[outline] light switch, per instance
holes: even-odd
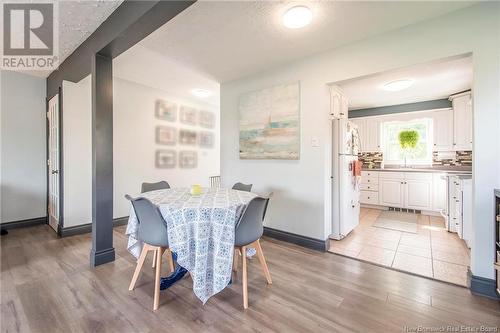
[[[320,146],[319,139],[316,137],[312,137],[311,142],[312,147],[318,147]]]

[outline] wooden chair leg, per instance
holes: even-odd
[[[255,245],[258,258],[261,265],[266,279],[268,284],[272,284],[272,280],[271,277],[265,258],[260,244],[260,240],[258,240],[253,244]]]
[[[132,280],[129,286],[129,291],[133,290],[135,287],[136,282],[138,278],[143,265],[145,260],[146,256],[150,249],[149,245],[145,244],[144,243],[142,251],[139,258],[137,262],[136,268],[133,275]]]
[[[173,260],[172,253],[170,249],[165,249],[165,250],[167,253],[167,259],[170,271],[170,272],[174,272],[175,270],[175,265]]]
[[[242,275],[243,295],[243,303],[244,309],[248,309],[248,292],[247,283],[248,285],[247,276],[247,267],[246,248],[244,245],[243,247],[241,247],[242,267]]]
[[[233,259],[233,272],[237,272],[238,266],[238,257],[239,251],[236,247],[234,250]]]
[[[156,261],[157,251],[154,251],[153,253],[153,257],[152,268],[154,269],[156,265]]]
[[[156,249],[157,253],[156,258],[156,263],[155,280],[154,301],[153,310],[157,310],[159,306],[160,287],[161,273],[161,260],[163,249],[159,247],[157,248]]]

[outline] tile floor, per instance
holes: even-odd
[[[381,211],[376,209],[361,208],[360,223],[345,239],[339,241],[331,240],[330,245],[330,252],[336,253],[404,271],[464,286],[467,286],[467,271],[470,264],[470,251],[462,240],[454,233],[446,232],[444,221],[441,217],[418,215],[418,225],[417,234],[375,227],[373,225]]]

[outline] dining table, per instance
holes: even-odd
[[[191,194],[190,188],[170,188],[141,193],[140,196],[148,199],[157,206],[167,226],[169,248],[177,256],[177,264],[186,269],[192,277],[194,294],[205,304],[209,298],[224,289],[231,281],[234,250],[235,230],[238,222],[247,205],[257,194],[250,192],[235,190],[227,188],[203,188],[199,194]],[[127,250],[138,259],[141,252],[143,244],[138,237],[139,222],[136,217],[135,210],[131,208],[126,231],[128,238]]]

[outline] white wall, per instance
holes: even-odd
[[[224,185],[228,185],[238,180],[253,183],[256,191],[274,190],[275,194],[270,204],[266,220],[269,227],[319,239],[326,239],[331,231],[329,202],[330,168],[331,158],[327,142],[331,134],[330,130],[327,83],[339,81],[442,58],[472,52],[474,65],[474,154],[473,158],[474,194],[474,231],[471,269],[474,275],[493,279],[494,243],[494,218],[493,189],[500,187],[500,137],[496,134],[500,125],[500,57],[500,3],[482,3],[435,19],[413,25],[324,53],[263,73],[221,85],[221,173]],[[301,81],[301,157],[300,161],[240,160],[238,152],[238,98],[242,93],[296,80]],[[311,147],[312,136],[320,138],[320,148]]]
[[[91,112],[91,76],[88,76],[77,83],[63,81],[62,89],[63,125],[63,177],[64,199],[63,209],[64,227],[69,227],[89,223],[91,222],[92,210],[91,202],[92,178],[92,172],[91,165],[92,161]]]
[[[113,83],[114,95],[113,116],[114,125],[113,129],[114,195],[114,218],[128,216],[131,207],[129,202],[124,198],[124,194],[139,195],[142,182],[154,182],[166,179],[172,187],[184,187],[196,183],[208,186],[209,176],[218,175],[220,171],[219,128],[219,112],[217,107],[184,98],[180,98],[166,92],[137,83],[114,77]],[[91,77],[89,76],[78,83],[63,82],[63,112],[64,206],[64,228],[90,223],[92,219],[92,201],[91,100]],[[164,122],[155,118],[155,103],[156,99],[164,99],[184,105],[212,111],[216,114],[215,141],[213,149],[198,149],[198,167],[194,169],[156,169],[155,164],[155,149],[160,148],[179,150],[192,150],[187,146],[160,146],[155,143],[155,127],[160,124],[197,130],[197,127]]]
[[[131,207],[129,202],[124,198],[124,194],[139,195],[142,182],[153,182],[165,180],[173,187],[187,187],[193,184],[209,185],[209,176],[219,175],[220,165],[219,134],[219,110],[212,106],[192,100],[177,97],[163,91],[115,77],[113,82],[114,88],[114,115],[113,142],[114,176],[114,217],[128,216]],[[163,121],[155,118],[155,102],[157,98],[196,108],[214,112],[216,116],[216,127],[212,131],[215,135],[215,143],[212,149],[203,149],[187,146],[163,146],[155,143],[155,126],[160,125],[197,130],[202,128],[180,124],[178,119],[175,123]],[[156,149],[172,149],[178,152],[182,150],[198,150],[198,167],[191,169],[182,169],[178,167],[171,169],[159,169],[155,167],[155,153]]]
[[[45,79],[8,71],[1,71],[1,162],[1,210],[0,223],[16,221],[46,216],[46,125],[45,100],[46,86]]]

